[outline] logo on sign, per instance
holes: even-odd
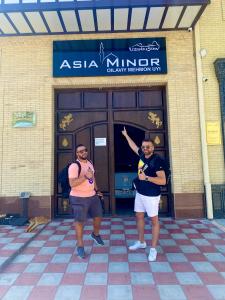
[[[106,61],[108,59],[118,59],[118,56],[117,56],[111,52],[111,53],[105,56],[104,50],[104,46],[102,42],[100,44],[99,57],[100,55],[100,61],[103,65],[104,61]]]
[[[160,49],[160,45],[155,41],[153,41],[152,44],[144,45],[141,43],[139,43],[130,47],[129,48],[130,51],[158,51]]]

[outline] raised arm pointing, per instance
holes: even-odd
[[[123,136],[125,137],[131,149],[137,154],[138,154],[139,147],[138,149],[138,147],[135,143],[129,136],[126,130],[125,125],[124,128],[122,131]]]

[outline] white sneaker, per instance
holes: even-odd
[[[150,248],[149,257],[148,255],[148,260],[152,262],[152,261],[156,261],[157,254],[157,250],[154,248]]]
[[[137,241],[131,246],[129,246],[129,250],[130,250],[145,249],[146,247],[146,242],[143,242],[143,243],[139,241]]]

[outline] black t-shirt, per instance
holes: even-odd
[[[140,148],[138,152],[140,159],[138,165],[138,170],[142,169],[144,172],[146,176],[154,177],[158,177],[157,176],[156,172],[163,170],[162,164],[162,160],[158,155],[154,154],[149,158],[145,158],[144,154]],[[150,196],[156,196],[160,195],[160,189],[161,191],[160,185],[155,184],[151,182],[143,180],[138,180],[136,186],[137,191],[141,194],[143,195]]]

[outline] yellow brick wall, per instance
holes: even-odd
[[[206,113],[206,121],[221,121],[220,99],[219,92],[219,85],[216,76],[215,69],[213,64],[217,58],[225,58],[225,10],[225,0],[211,0],[211,4],[206,9],[200,20],[200,38],[201,48],[207,50],[207,55],[202,59],[203,73],[208,79],[204,84],[205,109]],[[210,179],[212,184],[221,184],[225,182],[224,153],[223,144],[220,146],[208,146],[208,150],[210,174]]]
[[[71,88],[110,86],[142,86],[165,85],[167,93],[169,137],[172,171],[173,169],[173,192],[180,193],[194,193],[203,192],[202,167],[197,94],[195,62],[193,52],[193,45],[192,34],[185,31],[180,32],[143,33],[138,36],[143,37],[166,37],[167,45],[168,69],[168,75],[134,76],[129,77],[123,76],[118,77],[78,78],[52,78],[52,41],[70,39],[122,38],[137,37],[137,33],[133,34],[91,35],[79,35],[23,37],[0,38],[1,63],[0,84],[0,127],[1,131],[0,148],[3,152],[0,158],[0,163],[2,168],[0,196],[13,196],[24,190],[31,191],[33,195],[53,195],[54,153],[54,88],[66,87]],[[12,128],[12,113],[16,111],[27,111],[34,111],[37,115],[37,125],[33,128]]]

